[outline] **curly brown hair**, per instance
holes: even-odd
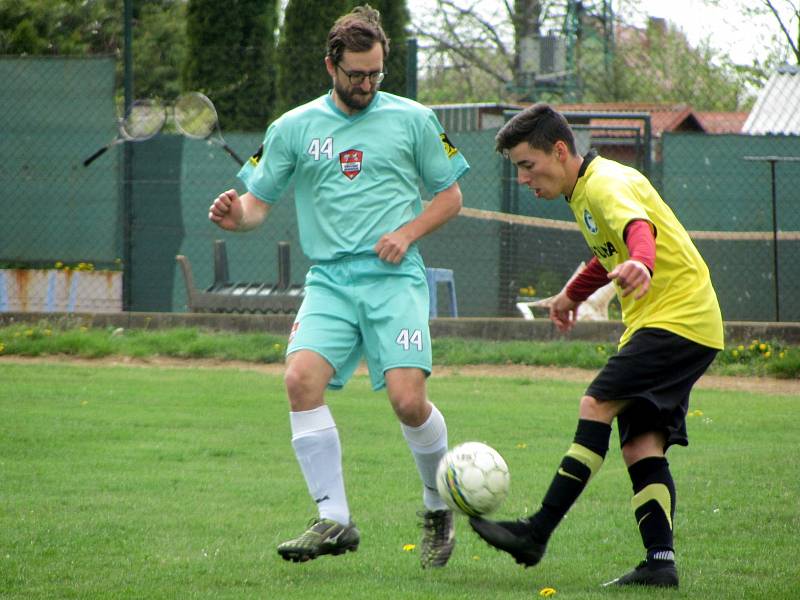
[[[366,4],[354,8],[351,12],[338,18],[328,34],[327,47],[327,54],[334,64],[339,64],[345,50],[356,52],[365,52],[371,49],[375,43],[380,43],[383,49],[384,61],[389,55],[389,41],[381,25],[380,12]]]

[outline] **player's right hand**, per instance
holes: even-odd
[[[240,227],[243,217],[243,204],[237,192],[233,189],[229,189],[218,196],[209,207],[208,219],[224,230],[234,231]]]
[[[569,331],[575,323],[577,315],[577,308],[580,303],[572,300],[568,297],[565,290],[563,290],[553,298],[550,307],[549,317],[559,330],[563,332]]]

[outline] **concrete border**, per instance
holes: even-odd
[[[0,312],[0,327],[16,323],[37,323],[43,320],[53,322],[91,327],[119,327],[133,329],[158,329],[174,327],[193,327],[213,330],[245,332],[266,332],[288,336],[295,315],[125,312],[119,313],[52,313]],[[625,329],[619,321],[598,322],[579,322],[569,334],[561,334],[550,321],[545,319],[529,321],[518,318],[440,318],[431,320],[431,332],[434,337],[448,337],[478,339],[497,341],[534,341],[577,340],[615,343]],[[745,343],[753,340],[778,341],[788,344],[800,344],[800,323],[725,322],[726,344]]]

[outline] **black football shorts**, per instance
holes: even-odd
[[[685,420],[688,409],[690,391],[695,383],[713,361],[718,350],[697,343],[666,330],[657,328],[644,328],[635,332],[629,341],[616,355],[612,356],[587,389],[586,394],[598,400],[631,400],[630,404],[617,417],[621,446],[640,434],[653,431],[664,431],[668,434],[664,450],[673,444],[688,446],[688,438]]]

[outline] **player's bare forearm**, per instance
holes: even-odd
[[[375,247],[375,251],[382,260],[398,264],[403,258],[408,248],[411,244],[439,228],[458,214],[462,205],[462,196],[458,184],[454,182],[452,186],[435,195],[419,216],[402,227],[381,237]]]
[[[456,216],[460,212],[462,205],[462,195],[458,184],[454,183],[453,185],[435,195],[418,217],[404,226],[398,231],[405,230],[412,243],[434,231]]]
[[[236,190],[231,189],[222,193],[214,200],[209,208],[209,219],[222,229],[241,232],[251,230],[259,226],[266,218],[269,211],[270,205],[260,200],[249,192],[239,196]]]

